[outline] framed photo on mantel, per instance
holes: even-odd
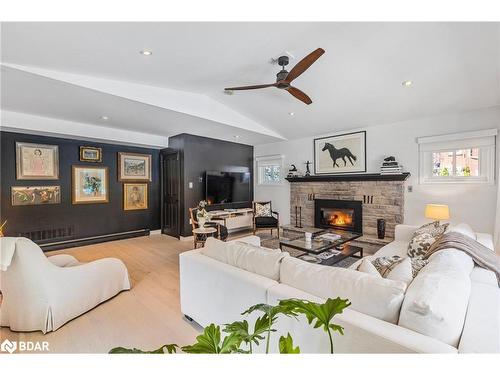
[[[336,174],[351,173],[366,172],[366,131],[350,133],[314,139],[314,166],[315,174]]]

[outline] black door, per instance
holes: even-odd
[[[181,181],[180,170],[181,172],[179,151],[165,150],[161,150],[161,178],[162,200],[161,204],[162,208],[161,221],[162,233],[179,238],[180,234],[180,183]]]

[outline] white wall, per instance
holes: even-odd
[[[423,214],[425,204],[430,203],[448,204],[450,208],[451,222],[468,222],[477,231],[493,233],[496,213],[497,185],[464,185],[418,185],[418,153],[416,137],[446,134],[483,129],[500,128],[500,106],[461,113],[413,120],[396,123],[380,125],[359,129],[367,131],[367,172],[379,172],[380,163],[385,156],[392,155],[413,175],[407,180],[407,184],[413,187],[413,193],[406,193],[405,210],[405,222],[409,224],[420,224],[426,221]],[[302,171],[306,160],[313,161],[313,137],[255,146],[254,157],[280,154],[284,155],[285,171],[292,162]],[[282,224],[289,223],[290,199],[289,184],[286,180],[282,186],[255,186],[255,200],[273,200],[273,209],[280,212]],[[333,132],[325,135],[329,135],[344,132]],[[303,126],[307,126],[306,118]],[[497,144],[497,155],[499,149]]]

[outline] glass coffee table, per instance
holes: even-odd
[[[296,257],[310,262],[325,265],[333,265],[348,257],[363,258],[363,248],[347,243],[362,236],[362,234],[354,232],[337,230],[325,230],[316,233],[313,237],[311,241],[306,241],[304,235],[297,238],[284,239],[280,240],[280,249],[287,247],[300,251],[303,254],[298,254]],[[336,239],[325,239],[321,236],[325,234],[334,234],[340,236]]]

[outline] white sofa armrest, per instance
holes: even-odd
[[[483,233],[477,232],[476,235],[476,240],[483,245],[487,247],[493,251],[495,250],[494,248],[493,237],[492,235],[487,233]]]
[[[400,224],[395,226],[395,240],[398,241],[405,241],[409,242],[411,240],[412,236],[416,229],[418,229],[418,226]]]

